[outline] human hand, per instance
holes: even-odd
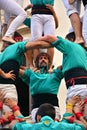
[[[80,96],[76,95],[78,96],[74,96],[67,101],[68,104],[72,104],[73,106],[77,103],[81,101],[81,100]]]
[[[12,70],[7,73],[5,73],[5,78],[9,78],[10,79],[15,80],[16,76],[13,72],[13,70]]]
[[[34,4],[29,4],[28,6],[23,9],[26,11],[34,6],[32,5]]]
[[[83,112],[82,111],[84,107],[84,102],[81,101],[79,102],[74,105],[74,111],[75,113],[79,112]]]
[[[43,41],[51,43],[56,41],[57,40],[59,39],[55,36],[51,35],[45,35],[47,36],[42,36],[42,37],[36,40],[37,41]]]
[[[54,10],[53,6],[49,4],[46,4],[46,8],[51,9],[49,10],[53,12]]]

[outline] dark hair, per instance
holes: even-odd
[[[14,39],[17,43],[20,38],[22,42],[23,39],[23,36],[19,33],[16,31],[15,31],[13,39]]]
[[[3,46],[1,50],[2,53],[9,45],[15,44],[10,42],[11,41],[3,41]],[[16,39],[17,41],[19,37],[20,38],[22,42],[23,39],[22,35],[16,31],[14,34],[13,40],[14,39],[16,43]]]
[[[49,53],[42,52],[38,54],[35,61],[35,65],[39,70],[39,60],[41,56],[46,56],[47,57],[49,61],[49,65],[48,68],[50,68],[51,63],[52,65],[51,57],[47,54]]]
[[[50,116],[54,121],[55,117],[55,108],[53,107],[54,106],[48,103],[45,103],[41,105],[40,106],[36,114],[36,117],[35,118],[37,122],[37,115],[40,115],[41,117],[46,116]]]
[[[69,33],[65,36],[65,40],[66,39],[70,41],[74,42],[76,37],[75,38],[75,33],[73,32]],[[80,44],[87,52],[87,45],[85,43],[85,41],[81,43],[77,43]]]
[[[73,32],[68,33],[65,37],[65,39],[69,39],[67,40],[74,42],[76,38],[75,35],[75,33]]]

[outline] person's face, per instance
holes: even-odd
[[[48,57],[44,55],[42,56],[40,56],[39,61],[39,67],[44,67],[48,66],[49,62]]]

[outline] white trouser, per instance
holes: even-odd
[[[61,120],[60,119],[61,115],[60,117],[60,112],[59,107],[55,106],[54,106],[56,114],[55,119]],[[38,110],[38,108],[36,108],[32,110],[31,113],[32,118],[32,122],[36,122],[35,119],[36,113]]]
[[[18,101],[17,91],[16,90],[16,86],[13,84],[0,84],[0,89],[4,90],[6,93],[5,98],[11,98],[17,101]],[[4,105],[3,106],[3,112],[10,111],[12,111],[8,106]]]
[[[22,24],[25,19],[26,19],[27,15],[23,8],[13,0],[0,0],[0,9],[4,10],[5,12],[10,13],[16,16],[16,17],[12,22],[9,27],[5,35],[6,36],[12,37],[14,34],[14,33],[18,27]]]
[[[4,24],[8,24],[8,22],[11,17],[15,17],[13,18],[17,17],[13,14],[11,13],[13,12],[8,12],[10,13],[4,11]],[[13,0],[11,1],[16,1],[22,8],[22,4],[24,2],[21,0]]]
[[[0,89],[5,90],[6,93],[5,98],[11,98],[17,101],[18,103],[18,98],[16,88],[17,87],[13,84],[0,84]],[[2,117],[5,111],[6,112],[10,111],[8,112],[12,111],[7,105],[3,104],[3,109],[0,114],[0,117]],[[9,128],[9,123],[6,124],[1,127],[5,128]]]
[[[67,91],[67,99],[71,98],[72,97],[77,95],[81,96],[82,99],[85,99],[87,96],[87,83],[86,85],[82,84],[83,85],[78,85],[70,86]]]
[[[87,46],[87,5],[86,5],[84,10],[83,21],[82,31],[84,39],[86,43]]]
[[[53,15],[39,14],[34,14],[33,16],[32,14],[31,21],[31,33],[32,41],[33,41],[41,37],[43,35],[41,34],[48,35],[55,35],[55,23]]]
[[[76,13],[80,14],[81,4],[81,0],[76,0],[73,4],[69,4],[68,0],[62,0],[63,3],[66,9],[67,13],[68,16],[72,15],[70,14]]]

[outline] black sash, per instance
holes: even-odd
[[[43,5],[34,5],[32,8],[32,15],[37,14],[48,14],[52,15],[54,14],[50,11],[51,10],[45,7],[47,6]]]
[[[56,94],[44,93],[40,93],[42,94],[36,94],[32,96],[32,100],[33,104],[32,108],[36,108],[40,106],[41,104],[45,103],[49,103],[53,105],[54,106],[59,106],[58,99]]]
[[[74,69],[70,69],[69,71],[66,71],[64,75],[67,88],[71,86],[73,86],[79,84],[87,84],[87,71],[85,69],[81,68],[72,68]]]

